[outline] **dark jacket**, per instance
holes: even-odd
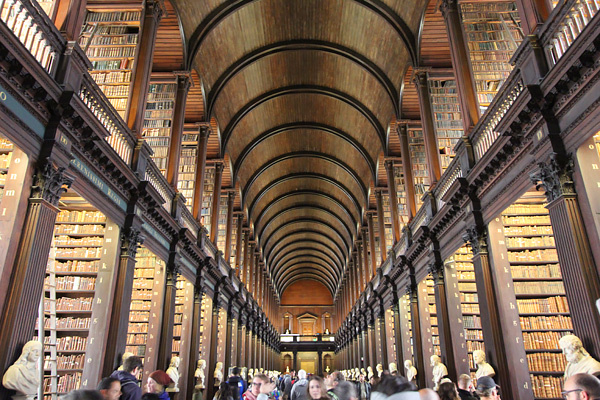
[[[239,376],[234,375],[230,377],[229,377],[228,381],[227,381],[230,387],[230,393],[234,400],[239,400],[245,391],[245,383],[241,377]]]
[[[292,380],[290,375],[286,375],[284,378],[283,387],[284,385],[284,391],[283,389],[284,395],[290,396],[292,388]]]
[[[293,400],[308,400],[308,392],[307,394],[308,380],[306,379],[301,379],[294,383],[294,384],[291,391],[290,399]]]
[[[142,391],[139,385],[136,377],[130,373],[125,371],[117,371],[112,372],[111,376],[119,380],[121,384],[121,390],[122,394],[119,400],[140,400],[142,395]]]
[[[358,381],[356,384],[357,395],[360,400],[361,398],[361,385],[363,384],[365,385],[366,399],[369,399],[370,397],[371,391],[371,387],[370,383],[366,382],[367,381],[363,382]]]
[[[170,398],[169,394],[165,391],[163,391],[163,392],[159,394],[160,400],[170,400]]]
[[[461,400],[477,400],[477,398],[470,392],[469,391],[458,388],[458,390],[459,396]]]

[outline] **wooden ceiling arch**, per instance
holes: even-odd
[[[343,249],[330,237],[317,230],[313,229],[308,230],[298,230],[290,233],[284,238],[273,245],[271,249],[265,253],[265,260],[269,260],[271,256],[275,256],[279,250],[285,248],[287,245],[296,241],[300,242],[309,241],[316,243],[321,243],[331,249],[342,262],[344,265],[348,260],[348,253],[344,253]]]
[[[313,273],[313,271],[308,269],[302,272],[292,276],[290,276],[283,282],[281,284],[279,291],[280,296],[290,285],[299,280],[306,279],[316,281],[326,286],[332,295],[332,298],[335,294],[336,286],[332,287],[328,284],[324,280],[315,278],[315,275],[319,276],[319,274]]]
[[[304,239],[279,247],[272,255],[272,262],[269,264],[273,266],[273,271],[275,271],[280,262],[288,257],[297,254],[301,254],[306,251],[311,252],[311,254],[320,254],[332,260],[334,264],[338,266],[338,269],[343,269],[343,260],[339,254],[327,244],[321,241],[314,239]]]
[[[291,278],[292,280],[298,275],[303,274],[307,272],[317,275],[326,281],[328,286],[330,290],[334,291],[337,285],[336,283],[339,279],[339,277],[334,277],[327,273],[328,272],[324,269],[319,268],[319,265],[312,262],[308,262],[304,263],[300,263],[292,266],[287,270],[285,274],[281,275],[278,279],[274,281],[277,286],[280,287],[284,286],[286,282],[288,282]]]
[[[285,269],[289,262],[297,262],[297,260],[301,260],[307,257],[311,257],[319,260],[327,265],[334,265],[337,270],[341,273],[344,268],[327,254],[321,251],[317,251],[313,248],[308,248],[304,247],[303,250],[298,250],[286,253],[288,254],[281,258],[280,261],[273,263],[272,271],[273,277],[277,277],[282,271],[282,269]]]

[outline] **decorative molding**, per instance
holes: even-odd
[[[548,162],[538,162],[539,172],[530,173],[530,178],[533,184],[535,184],[537,190],[544,189],[548,202],[551,202],[564,195],[574,195],[575,191],[573,179],[574,165],[573,159],[569,156],[561,157],[556,153],[552,153]]]
[[[121,231],[121,253],[126,255],[132,258],[135,258],[137,253],[138,248],[143,244],[146,238],[144,235],[142,235],[140,230],[129,227],[131,228],[126,228]]]
[[[42,168],[37,170],[34,176],[34,183],[32,187],[32,197],[35,198],[44,200],[57,207],[61,195],[66,192],[73,182],[73,178],[65,174],[66,170],[64,167],[54,168],[47,158]]]
[[[474,256],[484,253],[487,253],[487,231],[484,229],[479,229],[475,226],[468,228],[462,237],[465,243],[469,244],[472,250]]]

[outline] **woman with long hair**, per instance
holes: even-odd
[[[222,382],[219,386],[218,390],[215,394],[213,400],[233,400],[233,398],[231,394],[231,389],[228,383],[226,382]]]
[[[440,400],[460,400],[459,394],[455,384],[452,382],[445,382],[440,384],[437,392],[440,398]]]
[[[327,393],[327,389],[324,380],[318,376],[314,375],[310,377],[307,390],[309,398],[313,400],[328,400],[330,399]]]

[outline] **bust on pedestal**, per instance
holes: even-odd
[[[19,358],[13,365],[9,367],[2,379],[2,385],[6,388],[17,392],[12,396],[13,400],[32,400],[37,396],[40,383],[40,374],[38,366],[38,361],[42,354],[43,346],[39,341],[29,341],[24,346],[21,354]]]
[[[367,369],[367,377],[370,382],[371,378],[373,378],[374,375],[373,370],[371,366],[368,366]]]
[[[172,356],[169,368],[166,371],[167,375],[171,378],[172,382],[166,389],[166,392],[179,392],[178,384],[179,380],[179,373],[178,368],[180,364],[180,358],[177,356]]]
[[[393,362],[391,364],[390,362],[388,367],[391,375],[397,375],[398,373],[397,364]]]
[[[483,376],[487,376],[492,377],[495,375],[495,370],[490,364],[486,362],[486,357],[484,351],[480,350],[474,350],[473,353],[473,360],[475,364],[476,364],[478,368],[476,372],[476,380]]]
[[[559,345],[565,356],[568,363],[567,364],[564,375],[565,380],[571,376],[580,373],[585,373],[594,375],[595,373],[600,372],[600,363],[592,357],[589,354],[583,347],[581,340],[576,335],[564,335],[559,341]]]
[[[433,370],[433,378],[432,380],[434,384],[434,390],[437,390],[441,381],[448,373],[446,366],[442,363],[440,357],[436,355],[432,355],[430,359]]]
[[[381,378],[383,373],[383,369],[382,364],[377,364],[376,367],[377,375],[380,379]]]
[[[223,366],[222,362],[217,362],[216,365],[214,375],[214,385],[217,389],[223,381]]]
[[[404,364],[406,371],[406,377],[409,382],[414,382],[416,378],[417,374],[417,370],[413,365],[412,361],[410,360],[405,360]]]

